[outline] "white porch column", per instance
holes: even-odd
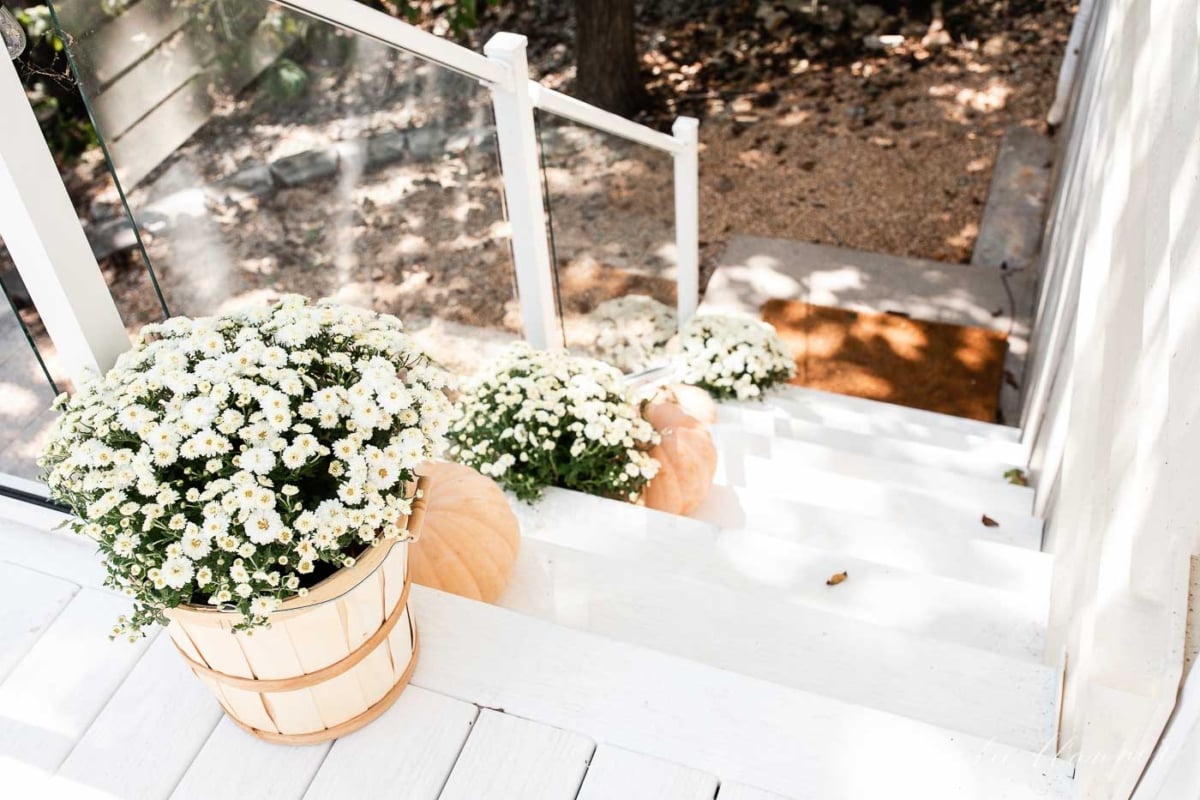
[[[0,233],[45,326],[72,380],[77,384],[88,372],[103,373],[130,344],[118,313],[26,96],[13,62],[0,55],[0,182]]]
[[[679,326],[683,325],[695,314],[699,295],[699,192],[698,159],[698,120],[690,117],[678,117],[673,124],[672,132],[682,148],[674,155],[674,179],[676,240],[677,260],[677,311]]]
[[[511,228],[512,246],[525,338],[535,349],[554,349],[562,347],[562,337],[556,309],[555,284],[547,236],[547,225],[539,172],[538,149],[532,101],[530,95],[525,36],[502,32],[491,37],[483,49],[487,57],[505,66],[511,75],[510,88],[491,85],[507,209]]]

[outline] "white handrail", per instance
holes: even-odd
[[[673,154],[683,151],[683,144],[673,137],[544,86],[532,79],[529,83],[529,89],[534,106],[584,125]]]
[[[385,44],[406,50],[457,71],[505,89],[513,89],[510,73],[501,65],[482,55],[441,37],[422,30],[388,14],[355,2],[340,0],[275,0],[278,4],[315,18],[334,24]]]

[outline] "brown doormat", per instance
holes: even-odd
[[[1004,369],[1007,335],[986,329],[915,320],[896,315],[852,311],[787,300],[769,300],[762,308],[763,320],[773,324],[795,357],[797,374],[792,384],[995,423]]]

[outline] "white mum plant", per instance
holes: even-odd
[[[656,362],[664,360],[664,348],[677,331],[676,316],[671,308],[646,295],[628,295],[601,303],[589,315],[595,324],[595,337],[594,350],[597,357],[628,373],[641,371],[655,366]]]
[[[113,634],[135,636],[147,625],[165,622],[164,611],[182,604],[204,604],[243,613],[242,630],[262,625],[282,600],[305,592],[321,578],[355,562],[355,556],[377,541],[398,539],[410,508],[415,466],[441,453],[452,409],[443,391],[449,377],[415,348],[396,318],[289,295],[272,308],[223,317],[178,318],[145,327],[133,346],[104,377],[84,385],[73,398],[58,401],[63,412],[42,459],[52,496],[70,506],[80,520],[72,527],[96,541],[106,561],[108,583],[134,599],[133,614],[119,620]]]
[[[449,431],[451,457],[492,477],[527,502],[538,498],[545,486],[559,486],[598,495],[634,500],[658,469],[658,462],[647,454],[659,438],[627,394],[621,374],[610,365],[560,352],[539,352],[519,343],[504,355],[494,368],[469,387],[458,401],[456,418]]]
[[[758,399],[770,387],[789,380],[795,373],[794,360],[770,324],[749,318],[718,315],[700,315],[692,318],[681,331],[682,381],[705,389],[718,399]]]

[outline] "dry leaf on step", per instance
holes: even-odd
[[[826,581],[826,586],[834,586],[840,584],[848,578],[848,572],[844,571],[833,575]]]
[[[995,520],[985,514],[982,517],[982,524],[987,527],[999,527],[999,523]]]

